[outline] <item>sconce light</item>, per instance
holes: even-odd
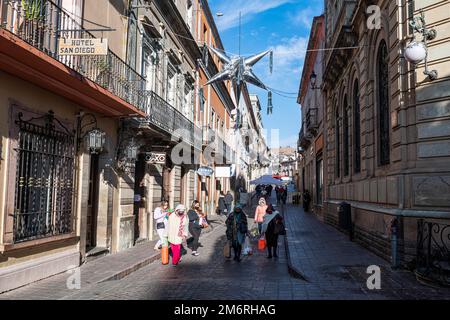
[[[437,34],[436,30],[432,29],[427,29],[426,25],[425,16],[422,10],[421,15],[412,19],[409,23],[413,29],[413,40],[405,47],[404,56],[407,61],[415,65],[419,64],[420,62],[425,61],[425,69],[424,74],[428,76],[430,80],[435,80],[438,78],[438,74],[436,70],[428,70],[428,51],[427,42],[436,38]],[[416,41],[415,33],[420,33],[423,37],[423,41]]]
[[[89,131],[86,135],[86,139],[87,149],[89,150],[90,154],[99,154],[103,151],[106,141],[106,133],[97,128],[94,129]]]
[[[77,116],[78,120],[77,125],[77,134],[79,138],[78,140],[77,149],[78,150],[80,149],[80,145],[83,140],[85,140],[86,149],[87,149],[89,153],[94,155],[103,152],[106,142],[106,133],[98,128],[98,124],[95,115],[88,113],[80,112]],[[83,125],[83,122],[86,117],[91,117],[91,121]],[[90,126],[94,126],[94,128],[88,131],[84,132],[85,127],[86,128]]]
[[[319,88],[316,86],[317,82],[317,76],[314,70],[313,70],[310,76],[310,80],[311,88],[312,89],[314,90]]]

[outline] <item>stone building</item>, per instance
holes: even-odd
[[[324,53],[323,49],[325,45],[325,17],[322,15],[313,19],[306,57],[300,83],[298,100],[296,101],[301,105],[302,117],[302,127],[299,136],[298,145],[300,154],[298,158],[299,170],[299,178],[297,182],[298,190],[302,193],[307,190],[310,191],[313,211],[321,218],[323,218],[323,202],[326,197],[324,186],[325,176],[326,156],[325,139],[326,135],[325,126],[325,117],[324,101],[321,91],[323,81],[322,77],[323,71],[323,61]]]
[[[325,1],[326,37],[326,48],[323,77],[323,94],[326,100],[326,147],[328,160],[326,164],[325,221],[337,225],[339,221],[337,211],[338,204],[345,201],[351,204],[354,239],[386,259],[398,256],[402,262],[409,265],[420,264],[423,259],[425,237],[434,238],[436,248],[445,248],[440,233],[450,221],[450,125],[449,99],[450,95],[449,51],[450,1],[348,1],[330,1]],[[424,60],[416,66],[408,62],[404,57],[405,48],[414,34],[409,22],[423,10],[427,27],[436,29],[437,36],[428,43],[428,68],[438,70],[438,76],[436,80],[424,74],[426,65]],[[391,236],[398,237],[398,247],[391,246]],[[443,225],[435,234],[431,234],[430,227]],[[430,246],[432,259],[439,259]],[[422,37],[416,33],[417,39],[421,41]]]

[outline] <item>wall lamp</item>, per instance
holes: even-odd
[[[412,18],[409,23],[413,30],[413,38],[411,42],[405,47],[404,56],[407,61],[415,65],[420,64],[423,60],[425,63],[425,69],[424,74],[428,76],[430,80],[436,80],[438,77],[438,72],[435,70],[429,70],[428,65],[428,50],[427,43],[432,40],[436,38],[437,34],[436,29],[428,29],[426,25],[425,16],[422,10],[420,16]],[[415,33],[420,33],[423,37],[422,41],[416,41]]]

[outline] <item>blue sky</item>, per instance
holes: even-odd
[[[231,54],[237,54],[239,50],[239,11],[242,11],[242,30],[241,53],[245,55],[255,54],[270,48],[274,50],[274,68],[272,76],[269,71],[269,59],[265,58],[254,67],[254,71],[265,84],[272,88],[289,93],[297,93],[298,89],[312,21],[313,17],[322,14],[324,0],[208,0],[213,14],[221,12],[224,16],[215,18],[226,51]],[[263,121],[266,129],[280,129],[280,146],[286,146],[291,145],[296,147],[301,118],[300,106],[296,102],[296,95],[288,94],[289,98],[273,94],[273,115],[267,116],[267,93],[249,84],[250,91],[259,95],[263,109]]]

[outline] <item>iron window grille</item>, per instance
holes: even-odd
[[[16,123],[19,129],[19,135],[17,151],[16,183],[13,232],[13,242],[17,243],[69,233],[73,232],[73,207],[75,141],[74,134],[70,132],[50,112],[43,117],[31,119],[27,121],[23,120],[21,112]],[[56,129],[55,122],[59,123],[66,131]],[[37,120],[45,120],[45,124],[41,125]]]

